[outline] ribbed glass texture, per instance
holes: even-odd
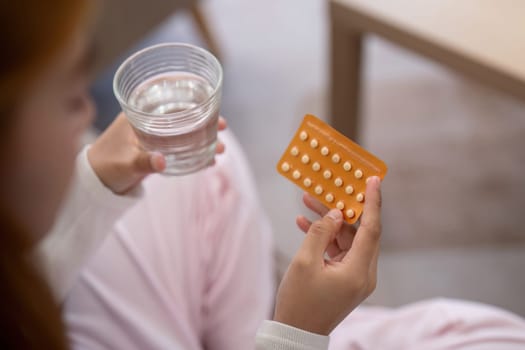
[[[217,137],[217,121],[219,113],[223,75],[221,65],[213,55],[204,49],[189,44],[175,43],[167,43],[153,46],[142,50],[129,57],[119,68],[115,74],[113,86],[115,95],[136,133],[143,148],[150,151],[160,151],[165,155],[167,162],[166,174],[177,175],[187,174],[203,168],[213,162]]]

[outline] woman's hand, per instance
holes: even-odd
[[[125,117],[124,113],[120,113],[115,120],[94,143],[88,152],[88,159],[95,172],[104,185],[117,194],[123,194],[135,187],[143,178],[150,174],[161,172],[165,169],[166,163],[163,155],[158,152],[148,152],[141,149],[139,142],[131,126]],[[223,130],[227,127],[226,122],[221,116],[218,123],[218,129]],[[224,153],[224,144],[219,142],[217,146],[217,153]]]
[[[335,235],[335,237],[331,243],[327,247],[326,252],[332,261],[341,261],[344,256],[351,246],[356,233],[356,227],[343,221],[340,229]],[[330,210],[326,207],[314,197],[306,192],[303,197],[303,201],[307,208],[311,210],[321,217],[325,216]],[[296,222],[299,228],[306,234],[313,223],[301,215],[297,217]]]
[[[314,333],[327,335],[356,307],[369,296],[376,286],[377,264],[381,231],[380,211],[381,207],[380,181],[378,177],[374,177],[368,182],[365,196],[366,200],[360,225],[357,231],[351,226],[343,222],[342,212],[338,210],[329,211],[312,197],[305,195],[304,202],[310,208],[324,217],[312,223],[303,217],[298,217],[297,222],[300,228],[307,233],[302,245],[290,265],[280,285],[277,297],[274,320]],[[325,252],[330,256],[331,260],[325,260]]]

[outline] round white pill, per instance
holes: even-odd
[[[290,166],[289,163],[285,162],[284,161],[281,165],[281,170],[285,172],[287,172],[290,170]]]
[[[318,185],[317,185],[314,190],[315,193],[319,195],[323,193],[323,189],[322,186]]]
[[[305,187],[309,187],[313,184],[312,183],[310,178],[305,178],[303,182],[303,183]]]
[[[346,171],[350,171],[352,167],[350,163],[351,162],[346,161],[343,165],[343,169]]]
[[[334,198],[333,194],[329,193],[325,196],[325,199],[326,201],[331,203],[332,201],[333,203]]]
[[[301,161],[302,163],[307,164],[308,164],[310,160],[309,156],[305,154],[305,155],[302,156]]]
[[[302,141],[303,141],[307,140],[308,136],[307,132],[303,131],[301,131],[299,136]]]
[[[352,218],[356,215],[355,214],[354,210],[350,209],[349,208],[346,212],[346,216],[350,218]]]
[[[359,202],[363,202],[364,200],[364,195],[363,193],[359,193],[358,195],[357,193],[356,200]]]
[[[317,172],[318,171],[319,171],[321,167],[319,163],[318,162],[314,162],[312,165],[312,169]]]
[[[330,179],[332,175],[331,171],[329,170],[325,170],[323,174],[323,177],[326,179]]]
[[[363,173],[362,170],[358,169],[357,169],[354,174],[357,179],[361,179],[363,177]]]
[[[329,149],[325,146],[321,148],[321,153],[323,156],[327,156],[329,153]]]
[[[350,185],[348,185],[347,187],[346,185],[345,192],[348,194],[352,194],[354,192],[354,188]]]
[[[301,174],[299,170],[295,170],[292,175],[294,179],[299,179],[301,176]]]
[[[310,146],[315,149],[316,148],[318,147],[318,141],[316,139],[312,139],[310,143]]]
[[[299,152],[298,148],[294,146],[290,151],[290,153],[292,156],[296,156],[300,153]]]
[[[343,184],[343,180],[339,177],[337,177],[334,181],[334,183],[337,187],[341,187]]]
[[[342,201],[338,201],[336,205],[336,208],[340,210],[343,210],[345,206],[344,202]]]
[[[332,157],[332,161],[335,163],[339,163],[341,159],[338,153],[334,154]]]

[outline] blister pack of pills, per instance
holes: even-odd
[[[345,220],[351,224],[355,223],[362,213],[365,199],[366,180],[372,176],[377,176],[383,179],[387,171],[387,167],[385,163],[313,115],[306,115],[296,133],[279,161],[277,165],[277,171],[282,175],[304,190],[312,195],[329,208],[336,208],[342,211]]]

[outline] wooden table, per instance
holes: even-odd
[[[359,111],[360,105],[363,36],[368,33],[377,35],[407,49],[411,50],[443,64],[459,72],[525,100],[525,1],[521,0],[330,0],[331,30],[331,116],[333,126],[353,139],[359,139]]]

